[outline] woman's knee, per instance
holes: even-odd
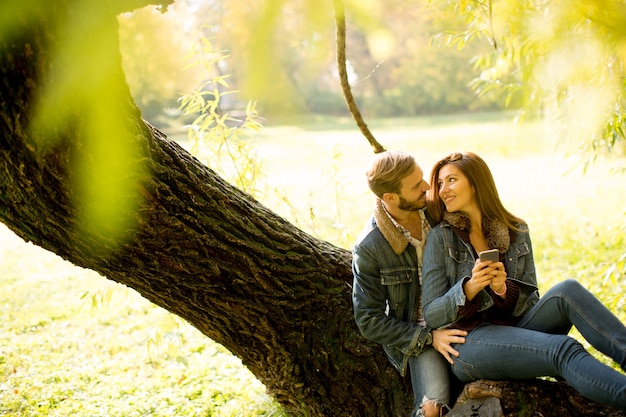
[[[586,292],[586,290],[577,280],[573,279],[567,279],[554,285],[550,291],[555,291],[564,294],[564,295],[576,293],[582,290]]]
[[[556,284],[546,292],[544,299],[557,299],[567,303],[568,304],[574,304],[582,306],[591,301],[594,296],[582,285],[576,279],[567,279]]]

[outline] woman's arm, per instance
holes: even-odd
[[[463,291],[463,284],[466,277],[461,277],[453,283],[448,280],[446,270],[446,253],[443,232],[440,227],[436,227],[429,233],[424,253],[422,271],[423,275],[422,292],[422,300],[425,319],[429,326],[436,328],[450,324],[459,318],[459,309],[466,305],[467,299]]]
[[[527,224],[523,223],[517,226],[522,230],[517,235],[515,246],[515,251],[511,253],[511,256],[507,256],[507,263],[508,281],[515,281],[519,289],[519,295],[512,314],[515,316],[522,316],[539,300],[539,295],[532,245]]]

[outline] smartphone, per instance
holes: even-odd
[[[479,253],[479,257],[480,261],[490,260],[494,262],[498,262],[499,260],[499,253],[497,249],[493,249],[489,250],[483,251]]]

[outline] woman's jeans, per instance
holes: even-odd
[[[622,370],[626,370],[626,327],[596,298],[575,280],[568,280],[556,285],[546,293],[515,327],[484,324],[471,331],[464,344],[454,345],[460,353],[460,358],[454,358],[453,373],[464,382],[480,379],[529,379],[542,376],[562,377],[582,395],[592,400],[626,411],[626,376],[594,358],[580,343],[567,335],[573,324],[590,344],[616,362]]]

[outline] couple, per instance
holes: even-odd
[[[526,379],[544,376],[561,377],[583,395],[597,402],[626,411],[626,375],[603,364],[588,353],[579,342],[567,335],[573,325],[599,351],[611,358],[626,372],[626,326],[575,280],[567,280],[556,285],[539,298],[532,249],[527,225],[505,209],[500,201],[490,169],[478,155],[471,153],[453,153],[435,164],[428,184],[414,158],[404,152],[388,151],[377,155],[367,173],[368,186],[377,197],[373,215],[353,248],[353,303],[356,322],[364,337],[382,345],[391,363],[404,375],[409,371],[414,395],[413,416],[440,416],[449,410],[453,377],[465,382],[481,379]],[[498,249],[499,261],[479,260],[478,253],[490,249]]]

